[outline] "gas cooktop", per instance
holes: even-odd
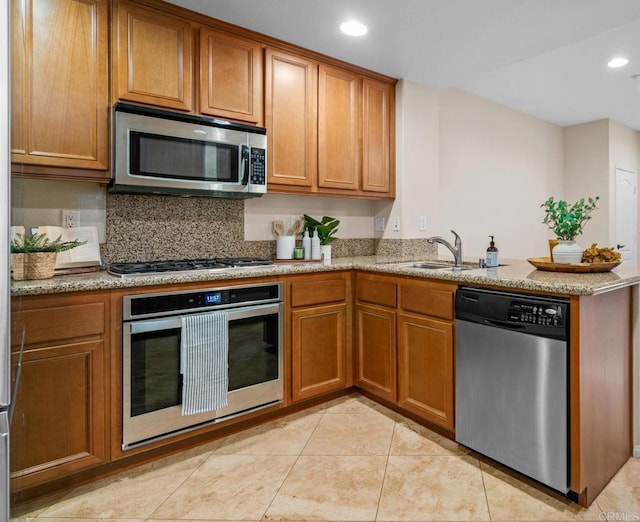
[[[220,258],[188,260],[174,260],[134,263],[113,263],[109,265],[108,272],[113,275],[121,277],[127,277],[145,275],[173,274],[188,271],[219,270],[233,268],[245,268],[272,265],[273,261],[262,258],[242,257],[244,258]]]

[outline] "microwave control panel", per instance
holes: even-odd
[[[250,183],[254,185],[266,185],[266,158],[265,149],[251,147],[250,166]]]

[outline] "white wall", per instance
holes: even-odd
[[[609,120],[606,119],[572,126],[564,128],[565,150],[564,179],[564,199],[571,203],[583,197],[601,196],[597,210],[592,214],[592,218],[586,225],[583,233],[576,241],[585,248],[595,242],[604,247],[611,242],[610,229],[610,212],[612,208],[611,201],[609,155]]]
[[[377,233],[375,237],[382,237],[390,239],[413,239],[435,234],[439,227],[439,91],[402,79],[396,87],[396,200],[392,202],[379,202],[375,204],[376,216],[385,218],[386,227],[384,233]],[[426,216],[427,231],[419,231],[419,216]],[[400,231],[393,231],[392,222],[395,217],[400,217]]]
[[[321,219],[325,214],[339,219],[340,223],[336,237],[341,238],[373,238],[374,225],[373,214],[374,216],[373,202],[368,200],[359,200],[329,197],[322,197],[268,194],[262,197],[246,200],[245,204],[244,219],[245,240],[269,240],[275,238],[272,229],[272,220],[283,220],[286,229],[292,224],[295,219],[306,213],[317,219]]]
[[[437,232],[445,235],[453,228],[462,236],[465,257],[484,257],[489,241],[488,235],[494,235],[501,258],[522,258],[544,256],[548,251],[547,240],[551,235],[541,223],[544,215],[540,206],[550,195],[562,197],[563,153],[562,128],[458,89],[446,89],[440,93],[440,145],[439,150],[440,228]]]
[[[68,210],[75,210],[80,212],[80,226],[97,226],[100,243],[105,243],[106,215],[106,187],[95,183],[41,180],[13,177],[11,190],[12,196],[11,225],[23,225],[27,228],[42,225],[62,226],[62,220],[61,209]]]

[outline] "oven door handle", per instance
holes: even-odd
[[[158,319],[138,321],[129,323],[130,333],[135,334],[174,329],[182,329],[182,322],[180,317],[171,317],[173,318]]]
[[[182,329],[181,315],[176,317],[136,321],[128,324],[130,333],[134,334],[173,329]],[[271,304],[258,305],[236,308],[228,310],[228,320],[231,321],[279,313],[282,308],[282,303],[269,303]],[[197,314],[188,314],[192,316]]]

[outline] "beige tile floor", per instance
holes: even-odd
[[[640,521],[640,459],[631,459],[614,478],[589,509],[583,509],[565,499],[529,482],[407,419],[359,395],[350,395],[318,407],[226,438],[59,495],[22,508],[12,520],[21,521],[206,521],[309,520],[357,521],[497,520],[544,521],[574,520]]]

